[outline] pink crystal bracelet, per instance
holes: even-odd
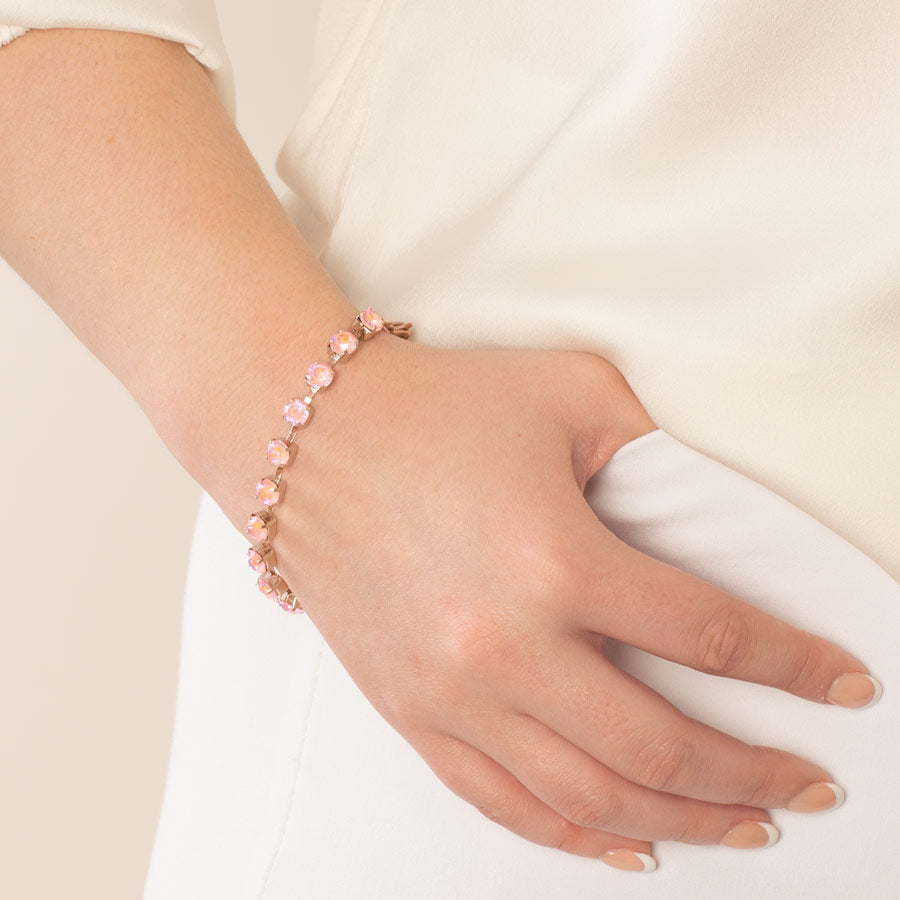
[[[261,478],[256,486],[255,496],[265,507],[252,513],[247,523],[246,532],[256,542],[248,549],[247,560],[251,568],[258,573],[257,586],[262,593],[288,612],[302,614],[304,610],[278,570],[271,542],[276,530],[275,506],[283,499],[284,489],[281,485],[283,470],[293,457],[292,449],[296,433],[309,419],[311,402],[317,392],[331,383],[334,376],[333,364],[352,355],[360,341],[368,340],[380,331],[385,330],[407,340],[410,335],[412,323],[386,322],[372,307],[360,312],[349,328],[332,334],[328,345],[331,355],[331,364],[315,360],[307,369],[304,379],[308,388],[303,398],[292,397],[282,409],[283,418],[291,427],[286,437],[269,440],[265,458],[275,466],[274,476]]]

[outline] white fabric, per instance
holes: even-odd
[[[22,35],[30,29],[26,27],[14,25],[8,25],[0,24],[0,46],[10,43],[14,38]]]
[[[639,877],[534,847],[486,821],[447,792],[359,696],[308,621],[295,622],[260,601],[241,557],[246,544],[205,497],[191,557],[175,744],[147,900],[163,898],[547,898],[628,892],[628,896],[784,896],[888,898],[897,875],[888,826],[900,795],[890,751],[900,737],[893,697],[900,561],[900,290],[900,124],[896,53],[900,6],[890,0],[856,4],[840,0],[612,0],[495,0],[322,0],[310,82],[296,87],[304,106],[277,159],[289,213],[350,299],[414,324],[414,339],[437,346],[562,346],[604,354],[621,369],[662,430],[623,449],[596,484],[590,501],[633,542],[851,648],[886,684],[880,705],[859,713],[812,705],[756,686],[706,677],[625,651],[622,661],[690,712],[740,736],[802,752],[830,768],[849,793],[845,808],[821,817],[773,816],[786,830],[781,843],[758,854],[662,844],[660,871]],[[183,41],[209,69],[227,106],[234,96],[212,0],[0,0],[0,20],[35,27],[74,24],[135,30]]]
[[[570,347],[604,354],[622,370],[658,425],[692,446],[769,486],[862,548],[900,579],[900,260],[900,79],[896,78],[900,3],[835,0],[614,0],[405,2],[401,0],[342,0],[337,24],[325,0],[309,97],[277,160],[293,216],[347,296],[414,325],[416,338],[430,344]],[[350,6],[360,11],[345,39],[342,33]]]
[[[601,520],[625,541],[859,654],[885,685],[884,696],[872,709],[857,711],[816,704],[764,686],[709,676],[616,643],[609,656],[695,717],[749,742],[777,746],[806,756],[827,768],[848,793],[842,809],[817,815],[770,811],[783,836],[777,845],[758,852],[660,841],[654,846],[660,869],[648,875],[612,871],[603,864],[528,843],[491,822],[443,787],[413,750],[373,710],[306,617],[293,618],[253,594],[243,557],[246,543],[207,494],[201,502],[189,569],[175,737],[160,828],[144,900],[540,900],[585,897],[648,898],[757,900],[761,897],[886,900],[896,896],[900,859],[890,849],[900,792],[896,747],[900,732],[900,654],[900,586],[853,545],[769,490],[657,430],[624,445],[586,487],[585,496]]]
[[[680,439],[776,490],[847,538],[900,579],[900,420],[896,413],[900,399],[900,125],[896,51],[900,4],[887,0],[854,5],[843,0],[742,0],[726,4],[710,0],[567,0],[552,4],[531,0],[429,2],[402,0],[310,0],[321,7],[310,84],[296,86],[306,102],[278,157],[278,172],[292,190],[282,198],[304,234],[349,297],[414,323],[419,341],[445,345],[561,346],[600,352],[621,368],[656,422]],[[0,0],[0,20],[35,27],[70,25],[129,29],[182,41],[210,71],[224,103],[234,112],[233,77],[212,0]]]

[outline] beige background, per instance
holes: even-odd
[[[0,260],[0,392],[2,399],[0,469],[5,499],[0,525],[4,585],[0,626],[0,701],[4,731],[0,745],[0,898],[123,900],[140,896],[162,796],[174,710],[181,603],[190,540],[200,489],[171,456],[129,394],[6,263]],[[273,171],[276,154],[295,119],[314,26],[315,2],[216,0],[223,32],[236,75],[238,127],[277,193],[286,190]]]

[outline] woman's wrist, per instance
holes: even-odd
[[[301,385],[304,367],[324,350],[331,333],[352,321],[359,309],[345,296],[291,222],[219,100],[202,66],[178,43],[131,32],[64,28],[31,31],[0,54],[0,118],[5,124],[0,150],[0,252],[134,397],[172,453],[241,529],[264,458],[260,451],[279,424],[280,404]],[[329,420],[344,404],[346,395],[373,389],[365,369],[375,368],[387,345],[408,343],[391,336],[361,351],[345,384],[334,386],[309,444],[323,441]]]
[[[249,514],[262,506],[254,491],[260,477],[271,477],[274,468],[265,456],[269,440],[285,437],[291,428],[283,416],[284,405],[292,398],[302,398],[307,394],[306,371],[313,361],[329,362],[328,339],[337,331],[349,327],[360,310],[345,301],[335,304],[329,322],[319,321],[319,311],[331,311],[331,305],[318,307],[314,325],[295,316],[281,326],[270,352],[239,371],[241,376],[229,389],[227,406],[192,425],[189,416],[180,416],[177,436],[163,438],[188,471],[215,500],[234,526],[244,533]],[[297,480],[320,480],[323,492],[329,491],[330,462],[348,442],[372,441],[380,428],[390,429],[389,417],[368,420],[366,413],[373,408],[373,397],[396,409],[416,370],[422,366],[420,348],[387,332],[375,339],[361,341],[352,358],[333,365],[334,381],[312,399],[309,421],[297,431],[291,464],[282,472],[282,498],[277,511],[292,509],[291,488]],[[338,493],[343,485],[335,484],[332,488]]]

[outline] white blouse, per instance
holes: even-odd
[[[348,296],[415,324],[417,339],[433,344],[571,347],[601,353],[620,367],[656,422],[679,439],[772,488],[861,548],[897,579],[900,574],[900,289],[900,122],[895,55],[900,6],[890,3],[676,0],[535,2],[322,0],[310,83],[296,86],[306,105],[278,155],[278,173],[292,191],[284,200],[299,227]],[[4,42],[28,27],[83,26],[133,30],[181,41],[208,69],[226,106],[234,116],[233,74],[211,0],[0,0]]]

